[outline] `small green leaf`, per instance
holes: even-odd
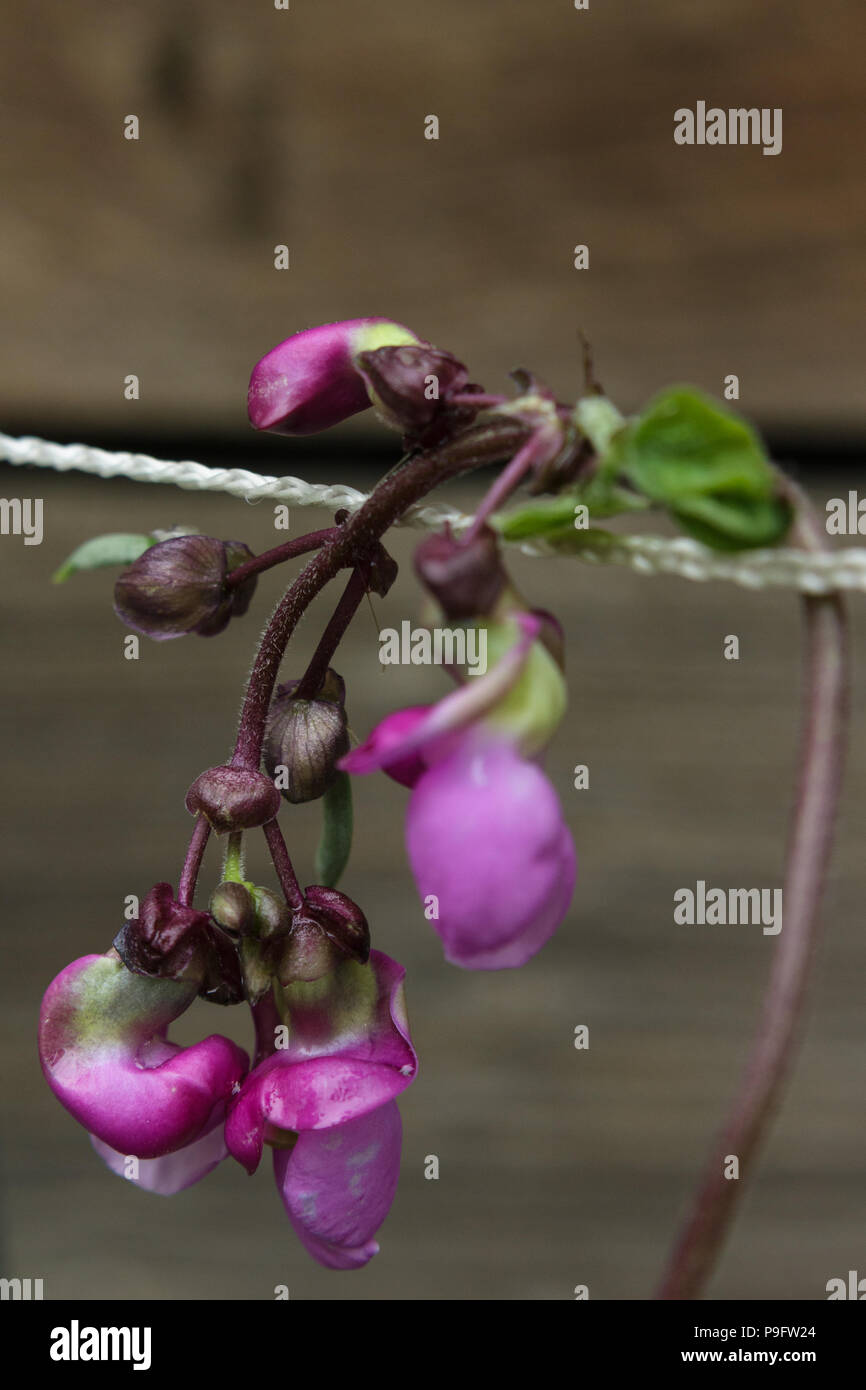
[[[108,566],[130,564],[155,543],[153,536],[124,533],[113,533],[90,539],[75,549],[53,575],[53,583],[64,583],[73,573]]]
[[[793,518],[790,506],[776,495],[776,477],[757,434],[745,422],[693,389],[678,386],[661,394],[615,438],[604,467],[619,473],[650,500],[666,507],[685,532],[716,549],[733,550],[774,545],[784,536]]]
[[[774,479],[760,440],[749,425],[690,388],[677,387],[662,393],[614,439],[610,460],[647,498],[668,505],[677,505],[682,498],[709,494],[732,493],[763,500],[772,494]]]
[[[585,536],[586,528],[575,528],[574,524],[577,506],[587,507],[590,522],[626,512],[646,509],[650,504],[648,500],[630,489],[619,486],[611,477],[597,475],[592,477],[581,487],[556,496],[529,502],[520,507],[493,516],[492,525],[505,539],[515,541],[537,537],[547,538],[570,528]]]
[[[344,772],[337,772],[334,780],[322,798],[323,816],[322,832],[315,858],[315,882],[326,887],[335,887],[343,873],[350,855],[353,831],[353,808],[350,776]]]

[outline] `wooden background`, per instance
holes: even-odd
[[[387,313],[460,354],[491,389],[515,366],[532,366],[564,395],[578,386],[578,327],[593,339],[599,376],[625,409],[683,378],[718,393],[725,373],[739,373],[744,411],[792,438],[863,439],[863,8],[845,0],[659,0],[655,3],[538,1],[293,0],[289,13],[256,4],[29,0],[0,13],[4,194],[0,230],[3,361],[0,426],[12,431],[148,445],[175,457],[183,436],[205,437],[243,462],[311,476],[316,454],[247,431],[245,384],[257,356],[300,326],[358,314]],[[404,1099],[404,1174],[378,1259],[351,1278],[320,1271],[296,1245],[266,1169],[251,1181],[233,1164],[175,1200],[148,1197],[109,1175],[42,1083],[35,1051],[35,1017],[45,984],[73,956],[108,947],[128,894],[177,875],[189,826],[182,799],[194,774],[226,754],[255,638],[280,581],[264,579],[254,613],[217,640],[145,645],[139,663],[124,662],[105,572],[52,589],[52,568],[89,534],[186,522],[264,548],[274,540],[269,509],[215,497],[5,470],[1,493],[45,498],[45,544],[0,540],[3,748],[2,1184],[5,1275],[44,1278],[47,1297],[267,1298],[284,1282],[295,1299],[568,1299],[579,1282],[597,1299],[647,1297],[745,1053],[774,942],[754,928],[677,928],[672,892],[701,878],[720,886],[778,886],[793,775],[799,667],[796,600],[552,562],[517,563],[528,597],[559,612],[568,633],[572,707],[548,760],[577,840],[581,875],[569,921],[525,971],[476,976],[448,967],[418,904],[402,852],[403,791],[380,777],[358,786],[358,842],[345,886],[368,911],[377,945],[404,961],[421,1075]],[[851,763],[808,1039],[794,1083],[710,1294],[716,1297],[822,1299],[827,1279],[864,1267],[862,917],[863,683],[858,673]],[[784,108],[784,153],[674,146],[673,110],[696,102]],[[363,612],[341,657],[354,729],[361,737],[387,708],[431,693],[424,673],[378,669],[375,623]],[[337,433],[346,454],[327,463],[333,481],[370,482],[352,455],[382,436],[366,417]],[[182,1041],[219,1028],[247,1038],[241,1018],[199,1006],[176,1033]],[[417,596],[409,565],[376,616],[381,626],[415,616]],[[314,809],[286,817],[301,866],[310,864],[318,817]],[[319,621],[309,620],[285,674],[301,669]],[[828,474],[816,480],[821,501],[850,485]],[[574,763],[591,766],[590,790],[571,790]],[[722,660],[723,636],[740,635],[741,661]],[[575,243],[590,245],[590,271],[571,269]],[[141,376],[141,400],[123,401],[125,374]],[[290,245],[291,270],[273,270],[273,246]],[[440,141],[422,139],[426,114],[440,116]],[[142,121],[137,144],[121,136],[127,113]],[[423,1180],[425,1155],[439,1155],[440,1181]],[[590,1051],[571,1046],[578,1023],[590,1025]],[[855,647],[863,642],[863,604],[853,603]],[[294,514],[293,529],[327,518]]]
[[[276,573],[262,578],[253,613],[218,638],[143,645],[138,663],[122,659],[123,629],[110,609],[112,574],[104,570],[52,588],[50,571],[77,542],[96,531],[188,521],[213,534],[244,536],[257,551],[273,541],[270,508],[128,484],[39,475],[47,513],[42,547],[0,546],[0,612],[9,658],[2,681],[5,786],[4,961],[1,1010],[6,1271],[46,1279],[46,1297],[269,1298],[282,1282],[296,1299],[568,1299],[579,1282],[597,1299],[646,1298],[745,1055],[774,942],[755,927],[684,927],[673,924],[673,891],[687,885],[778,887],[793,774],[799,675],[797,602],[793,597],[596,569],[565,560],[514,564],[527,597],[558,612],[567,630],[571,709],[547,759],[579,848],[580,878],[569,917],[549,946],[522,971],[472,974],[447,965],[413,888],[401,839],[405,791],[381,776],[356,783],[356,848],[343,885],[366,909],[377,945],[403,962],[420,1074],[401,1102],[405,1125],[403,1178],[378,1256],[366,1270],[346,1277],[320,1270],[302,1253],[285,1220],[266,1162],[253,1180],[232,1162],[172,1200],[145,1194],[107,1173],[42,1081],[35,1050],[35,1020],[44,986],[70,958],[107,947],[121,922],[123,897],[178,874],[190,825],[182,800],[192,777],[227,753],[258,628],[280,588]],[[710,1293],[716,1297],[821,1299],[828,1279],[862,1266],[864,1215],[862,812],[866,788],[863,672],[859,672],[844,817],[827,899],[827,931],[804,1053],[760,1171]],[[378,665],[378,629],[418,615],[419,592],[406,563],[394,591],[354,625],[336,666],[348,681],[351,725],[361,738],[386,710],[448,688],[444,675]],[[174,1033],[182,1041],[225,1029],[249,1046],[243,1012],[199,1004]],[[284,809],[284,828],[304,882],[311,869],[319,809]],[[325,617],[329,595],[301,629],[285,675],[300,671]],[[408,562],[414,535],[401,531],[392,543],[399,560]],[[589,764],[590,790],[573,791],[571,768]],[[293,529],[326,523],[325,513],[293,513]],[[740,635],[740,662],[722,659],[723,638]],[[590,1051],[574,1051],[574,1027],[590,1026]],[[440,1181],[423,1179],[426,1155],[440,1157]],[[212,854],[201,884],[204,895],[220,870]],[[5,482],[33,491],[33,475],[6,475]],[[853,638],[862,647],[864,615],[857,601]]]
[[[225,0],[153,0],[140,4],[30,2],[5,5],[0,22],[4,206],[0,221],[0,287],[10,350],[1,382],[3,414],[29,433],[64,427],[206,430],[245,437],[245,389],[253,362],[275,343],[302,326],[367,313],[386,313],[459,354],[492,390],[514,366],[530,366],[566,395],[579,385],[578,327],[595,343],[598,372],[614,398],[629,410],[673,380],[691,380],[719,393],[726,373],[739,374],[744,408],[765,423],[850,433],[866,427],[862,317],[866,204],[860,165],[866,129],[861,87],[866,11],[851,0],[650,0],[595,1],[582,13],[567,0],[436,0],[293,0],[289,11]],[[765,158],[758,147],[683,147],[673,144],[673,112],[702,98],[710,105],[783,108],[784,151]],[[121,383],[129,372],[141,376],[141,400],[125,403]],[[273,247],[290,246],[291,270],[274,270]],[[590,247],[590,270],[574,271],[572,247]],[[140,141],[123,139],[124,116],[139,115]],[[441,120],[438,143],[422,138],[429,112]],[[249,437],[251,454],[268,445]]]

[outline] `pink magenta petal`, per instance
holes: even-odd
[[[383,768],[395,780],[411,788],[427,767],[419,753],[402,754],[403,745],[416,727],[424,721],[432,707],[424,705],[404,708],[387,716],[371,732],[365,742],[349,752],[338,764],[340,769],[353,774],[366,774]]]
[[[399,1177],[401,1146],[401,1121],[397,1104],[393,1100],[378,1109],[334,1128],[301,1133],[293,1150],[275,1150],[274,1159],[275,1179],[291,1223],[308,1252],[321,1264],[331,1269],[354,1269],[364,1265],[380,1250],[374,1236],[390,1210]]]
[[[463,747],[428,770],[413,790],[407,814],[407,847],[418,890],[424,900],[435,897],[439,916],[431,922],[443,941],[448,961],[467,968],[486,969],[514,968],[523,964],[550,938],[569,907],[576,877],[576,856],[555,791],[537,764],[520,757],[507,741],[480,744],[468,738]]]
[[[439,753],[450,745],[453,735],[468,729],[498,704],[518,680],[533,642],[541,630],[542,620],[532,613],[514,613],[514,620],[520,632],[514,643],[489,672],[466,683],[430,707],[417,706],[391,714],[376,727],[365,742],[342,759],[340,767],[352,773],[366,773],[381,769],[388,771],[397,766],[413,770],[413,781],[405,784],[414,785],[417,780],[418,758],[427,763],[431,749]]]
[[[221,1107],[207,1132],[191,1143],[173,1153],[151,1159],[139,1159],[118,1152],[91,1134],[91,1142],[96,1152],[114,1173],[144,1190],[161,1195],[173,1195],[201,1180],[229,1155],[224,1136],[224,1107]]]
[[[197,992],[197,985],[149,978],[131,973],[116,957],[92,955],[76,960],[57,976],[44,995],[40,1019],[39,1048],[45,1077],[58,1099],[89,1132],[118,1152],[144,1159],[157,1158],[186,1146],[207,1130],[216,1112],[240,1082],[248,1067],[247,1055],[228,1039],[216,1034],[186,1049],[168,1042],[164,1035],[169,1023],[185,1010]]]
[[[403,992],[404,969],[381,952],[373,950],[366,966],[347,958],[329,977],[326,991],[319,980],[308,986],[299,982],[284,990],[289,1012],[289,1043],[257,1066],[230,1105],[225,1136],[231,1154],[251,1172],[258,1166],[265,1140],[279,1139],[281,1133],[333,1128],[382,1106],[412,1083],[418,1064],[410,1039]]]
[[[343,321],[319,326],[294,334],[265,355],[253,370],[248,391],[248,414],[254,428],[294,435],[305,435],[323,430],[370,406],[366,383],[355,364],[358,353],[384,346],[396,346],[420,341],[410,330],[383,317],[372,317]]]

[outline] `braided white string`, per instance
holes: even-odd
[[[837,589],[866,591],[866,547],[840,550],[818,555],[783,547],[727,555],[716,552],[687,537],[669,538],[641,535],[618,535],[600,546],[582,545],[578,557],[590,563],[616,563],[644,575],[671,574],[694,581],[725,580],[747,588],[784,587],[810,594],[827,593]],[[60,445],[35,437],[14,438],[0,433],[0,459],[17,466],[32,465],[62,472],[77,470],[107,478],[121,476],[137,482],[172,484],[186,490],[224,492],[252,503],[268,499],[300,507],[316,505],[334,509],[358,510],[368,495],[349,486],[312,484],[293,477],[269,477],[238,468],[216,470],[191,461],[174,462],[126,452],[111,452],[80,444]],[[408,510],[401,523],[425,530],[440,527],[447,521],[457,533],[468,526],[471,518],[451,506],[418,505]],[[557,553],[541,540],[514,543],[523,554],[537,556]]]

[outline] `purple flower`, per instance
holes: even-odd
[[[118,1153],[150,1160],[177,1152],[206,1134],[223,1111],[227,1100],[248,1069],[247,1055],[231,1041],[216,1034],[186,1049],[167,1041],[167,1026],[183,1012],[197,995],[198,982],[155,979],[130,972],[114,954],[85,956],[71,963],[56,977],[45,993],[40,1016],[39,1047],[44,1075],[58,1099],[91,1134]]]
[[[384,954],[373,950],[366,966],[346,957],[329,976],[309,983],[297,982],[284,988],[281,995],[287,1023],[288,1042],[255,1067],[230,1106],[225,1130],[229,1152],[251,1172],[258,1166],[265,1142],[275,1147],[275,1178],[292,1225],[310,1254],[330,1268],[354,1268],[367,1262],[379,1249],[373,1237],[389,1209],[397,1183],[400,1154],[400,1121],[394,1099],[413,1081],[418,1062],[410,1040],[403,993],[404,969]]]
[[[393,1101],[357,1118],[332,1128],[302,1132],[292,1151],[274,1150],[275,1179],[291,1224],[307,1251],[321,1264],[334,1269],[357,1268],[367,1263],[380,1249],[373,1236],[389,1212],[399,1177],[401,1146],[401,1120],[397,1103]]]
[[[486,626],[503,653],[486,675],[473,678],[435,705],[399,711],[383,720],[364,743],[340,761],[342,769],[359,774],[382,768],[413,788],[406,821],[407,849],[416,884],[451,963],[474,969],[512,968],[526,963],[551,936],[569,908],[576,877],[576,855],[555,791],[537,763],[526,755],[540,751],[561,716],[560,675],[549,653],[537,641],[543,621],[534,614],[511,614],[511,623]],[[506,625],[512,632],[510,645],[502,646]]]
[[[382,317],[368,317],[322,325],[294,334],[265,355],[253,370],[248,391],[248,415],[254,428],[292,435],[306,435],[325,429],[372,405],[366,382],[359,368],[358,359],[361,353],[420,342],[417,336],[404,326]]]

